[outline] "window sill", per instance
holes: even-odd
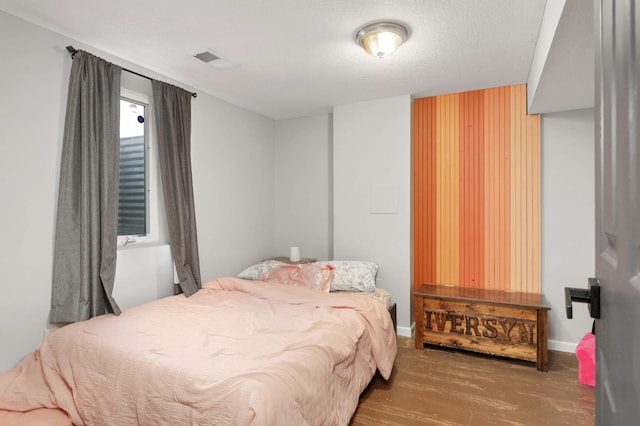
[[[117,250],[120,251],[134,250],[138,249],[151,248],[169,246],[168,242],[155,241],[151,242],[141,242],[129,243],[126,245],[118,245]]]

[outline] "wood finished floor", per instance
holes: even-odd
[[[535,364],[445,349],[428,348],[421,350],[415,349],[413,339],[398,336],[398,353],[392,375],[387,383],[378,374],[361,396],[359,406],[351,421],[351,426],[362,425],[468,425],[472,426],[497,425],[545,425],[594,425],[595,390],[578,382],[578,364],[574,354],[550,351],[549,356],[549,372],[536,371]]]

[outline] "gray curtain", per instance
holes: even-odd
[[[55,241],[50,322],[76,322],[106,313],[120,314],[120,310],[112,296],[115,275],[117,244],[117,222],[119,155],[119,105],[121,68],[83,51],[78,51],[74,57],[70,76],[61,163]]]
[[[171,251],[179,281],[180,288],[186,296],[190,296],[201,287],[201,283],[192,180],[190,136],[191,132],[191,93],[172,85],[152,79],[154,114],[161,175],[162,179],[170,240]]]

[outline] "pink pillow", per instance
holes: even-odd
[[[576,353],[579,363],[579,370],[578,374],[579,382],[587,386],[595,387],[596,377],[595,345],[596,336],[592,333],[587,333],[578,344],[576,348]]]
[[[322,265],[315,263],[307,263],[309,264],[293,265],[285,264],[272,269],[259,276],[260,281],[274,282],[302,287],[318,289],[322,291],[329,292],[331,283],[333,278],[333,267],[326,265]]]

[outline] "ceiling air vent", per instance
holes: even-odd
[[[194,55],[194,57],[212,66],[217,69],[223,69],[234,68],[235,65],[225,60],[219,56],[208,50]]]

